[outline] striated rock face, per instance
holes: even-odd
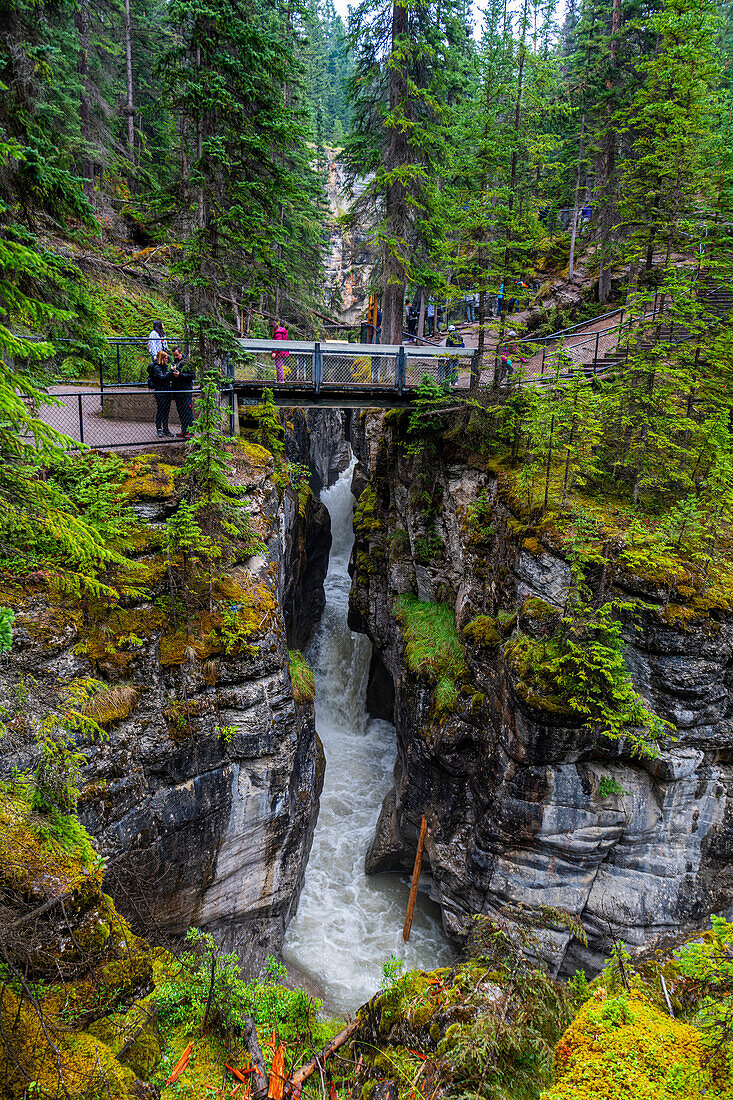
[[[348,429],[351,423],[351,410],[341,410],[324,408],[302,410],[308,429],[309,437],[309,460],[312,471],[315,491],[332,486],[337,480],[341,472],[348,466],[350,459],[350,451],[348,441]]]
[[[394,789],[386,798],[366,864],[370,872],[411,869],[422,812],[428,816],[427,852],[446,929],[463,936],[471,914],[517,913],[516,907],[562,906],[581,917],[591,941],[586,949],[566,931],[553,932],[547,948],[553,967],[571,971],[581,964],[591,970],[602,964],[610,932],[637,946],[656,934],[704,925],[711,912],[726,913],[733,903],[731,789],[733,621],[725,612],[707,613],[680,625],[668,607],[669,595],[625,574],[615,578],[616,592],[643,597],[650,606],[624,633],[627,659],[637,689],[657,714],[675,724],[678,733],[655,761],[633,758],[616,742],[599,743],[567,713],[536,709],[517,688],[517,676],[505,659],[504,643],[516,628],[517,609],[524,629],[543,631],[542,623],[529,624],[530,596],[561,610],[569,579],[569,565],[555,548],[511,534],[513,514],[496,477],[482,461],[453,466],[441,455],[430,465],[431,506],[416,492],[418,463],[397,446],[398,428],[374,411],[361,417],[353,442],[360,461],[358,484],[373,497],[356,522],[350,623],[368,634],[380,656],[379,676],[392,678],[398,750]],[[498,632],[481,643],[462,635],[472,683],[448,713],[437,717],[430,685],[406,670],[402,629],[392,614],[396,596],[406,593],[454,606],[459,631],[479,615],[491,616]],[[479,538],[467,523],[469,508],[484,491],[491,510],[491,524]]]
[[[351,324],[365,316],[368,299],[368,287],[373,261],[365,230],[356,227],[347,229],[338,224],[337,217],[349,212],[352,204],[365,188],[363,182],[355,182],[351,189],[346,187],[344,163],[337,154],[327,162],[326,191],[331,222],[329,250],[326,273],[329,299],[332,309],[344,323]]]
[[[319,621],[325,605],[323,585],[331,544],[330,520],[327,508],[312,494],[300,508],[300,526],[285,542],[285,565],[282,600],[289,646],[300,650],[306,645]],[[288,460],[310,468],[310,482],[315,493],[334,484],[351,459],[346,432],[346,415],[339,410],[327,408],[303,409],[294,408],[287,411],[285,419],[285,446]]]
[[[318,589],[326,569],[330,533],[312,502],[300,514],[296,495],[288,489],[280,499],[271,479],[272,457],[260,448],[241,443],[234,454],[234,477],[247,488],[253,523],[268,549],[265,554],[238,565],[215,586],[213,614],[200,600],[191,629],[192,644],[170,626],[166,568],[159,552],[161,525],[175,507],[175,468],[152,461],[143,474],[132,474],[125,487],[133,508],[146,525],[135,557],[146,574],[150,595],[142,602],[128,597],[105,606],[102,601],[48,603],[45,596],[17,599],[14,646],[0,666],[0,694],[9,712],[17,714],[0,748],[2,773],[32,765],[38,754],[34,734],[49,707],[62,716],[69,710],[69,683],[86,692],[92,679],[123,687],[122,697],[98,695],[116,701],[106,722],[109,738],[84,747],[88,757],[78,812],[107,860],[107,888],[138,930],[176,936],[193,923],[215,932],[220,942],[238,951],[247,973],[258,971],[266,954],[279,950],[286,925],[297,903],[318,809],[317,743],[312,706],[294,704],[288,671],[284,605],[318,618]],[[308,539],[315,531],[321,546],[312,552]]]

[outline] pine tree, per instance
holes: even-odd
[[[305,132],[298,110],[283,90],[293,79],[290,57],[282,26],[274,9],[261,5],[250,9],[246,20],[231,0],[218,0],[213,6],[200,0],[175,0],[167,9],[168,25],[174,41],[162,59],[163,77],[181,132],[181,171],[168,192],[168,210],[191,227],[180,272],[187,280],[188,307],[195,312],[219,313],[219,297],[231,288],[244,287],[249,300],[289,279],[289,263],[304,268],[298,252],[305,252],[306,263],[320,262],[320,241],[303,237],[306,221],[317,227],[316,184],[310,181],[305,158]]]

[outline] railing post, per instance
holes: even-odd
[[[235,432],[235,395],[233,385],[229,392],[229,436],[234,438]]]
[[[83,418],[82,395],[77,393],[78,407],[79,431],[80,439],[80,443],[84,444]]]
[[[119,343],[116,343],[116,356],[117,374],[118,384],[122,383],[121,382],[120,353]]]
[[[402,395],[406,382],[406,354],[404,346],[400,346],[397,357],[396,368],[396,386],[398,395]]]
[[[315,393],[319,394],[321,386],[323,365],[322,352],[320,342],[316,340],[314,351],[314,355],[313,372]]]
[[[594,375],[597,369],[598,361],[599,342],[600,334],[600,329],[596,334],[595,349],[594,355],[593,370]],[[619,339],[620,337],[620,329],[619,331]]]
[[[478,387],[480,380],[481,366],[479,353],[479,349],[477,347],[471,356],[470,383],[470,389],[474,390]]]
[[[547,348],[547,344],[543,345],[543,350],[541,368],[541,376],[543,376],[545,371],[545,364]]]

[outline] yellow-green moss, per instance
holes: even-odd
[[[272,465],[273,459],[272,454],[264,447],[254,442],[245,436],[240,436],[237,442],[237,449],[245,454],[249,466],[259,469],[266,469]]]
[[[720,1091],[708,1067],[701,1035],[695,1028],[671,1018],[645,1001],[624,995],[606,998],[604,987],[597,987],[594,996],[586,1002],[557,1045],[555,1053],[555,1086],[542,1094],[544,1100],[695,1100],[700,1096],[721,1097],[730,1093]]]
[[[367,485],[360,496],[355,509],[353,522],[354,530],[359,537],[368,538],[371,534],[381,530],[383,525],[375,516],[376,498],[372,485]]]
[[[214,594],[220,601],[227,600],[227,606],[220,604],[212,615],[207,611],[189,615],[190,634],[183,623],[176,631],[166,632],[160,639],[159,658],[160,664],[166,667],[181,664],[192,656],[203,661],[221,654],[233,657],[256,653],[253,640],[266,634],[271,627],[279,606],[272,586],[266,580],[253,582],[245,569],[239,573],[218,579],[214,586]]]
[[[127,476],[122,486],[122,493],[128,501],[142,501],[152,499],[171,500],[175,494],[175,478],[181,472],[178,468],[159,461],[156,456],[144,456],[134,460],[129,466]]]
[[[479,615],[464,626],[463,631],[464,636],[467,640],[475,645],[487,648],[493,648],[501,643],[501,637],[496,627],[496,620],[488,615]]]

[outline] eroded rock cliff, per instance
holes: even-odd
[[[272,455],[260,447],[242,441],[232,451],[232,478],[246,490],[252,525],[265,548],[262,555],[237,562],[214,582],[209,597],[184,610],[177,596],[177,620],[173,622],[162,524],[176,510],[181,456],[131,458],[122,489],[136,516],[126,577],[115,577],[119,598],[61,596],[40,579],[2,594],[16,612],[13,650],[1,660],[0,686],[10,729],[2,744],[1,771],[34,767],[49,709],[67,726],[71,709],[84,710],[104,728],[108,737],[87,745],[78,812],[108,862],[107,885],[121,909],[139,930],[176,936],[193,923],[213,931],[221,944],[237,950],[247,973],[257,972],[267,954],[277,951],[298,899],[317,813],[320,773],[312,704],[296,705],[291,688],[283,607],[308,607],[315,618],[330,542],[327,514],[312,500],[274,486]]]
[[[566,602],[571,570],[562,547],[548,536],[526,537],[500,471],[486,458],[469,454],[455,433],[429,461],[406,454],[403,417],[373,412],[361,416],[353,438],[360,461],[354,485],[358,494],[350,622],[370,637],[381,659],[377,671],[392,680],[398,749],[394,788],[385,801],[366,867],[373,872],[411,868],[422,813],[428,817],[427,854],[447,930],[463,937],[473,914],[504,914],[521,921],[523,908],[537,917],[542,906],[562,906],[581,918],[590,938],[588,948],[559,926],[546,941],[554,968],[598,967],[614,934],[635,945],[659,933],[704,925],[711,912],[727,912],[733,899],[729,862],[731,843],[731,669],[733,665],[733,620],[724,607],[675,591],[666,584],[619,569],[604,581],[617,596],[638,601],[636,618],[624,624],[624,653],[638,691],[657,714],[676,728],[655,759],[640,760],[625,742],[595,738],[563,702],[537,698],[528,687],[532,674],[509,659],[513,637],[542,638]],[[411,594],[435,610],[454,609],[458,672],[442,684],[407,668],[404,628]]]

